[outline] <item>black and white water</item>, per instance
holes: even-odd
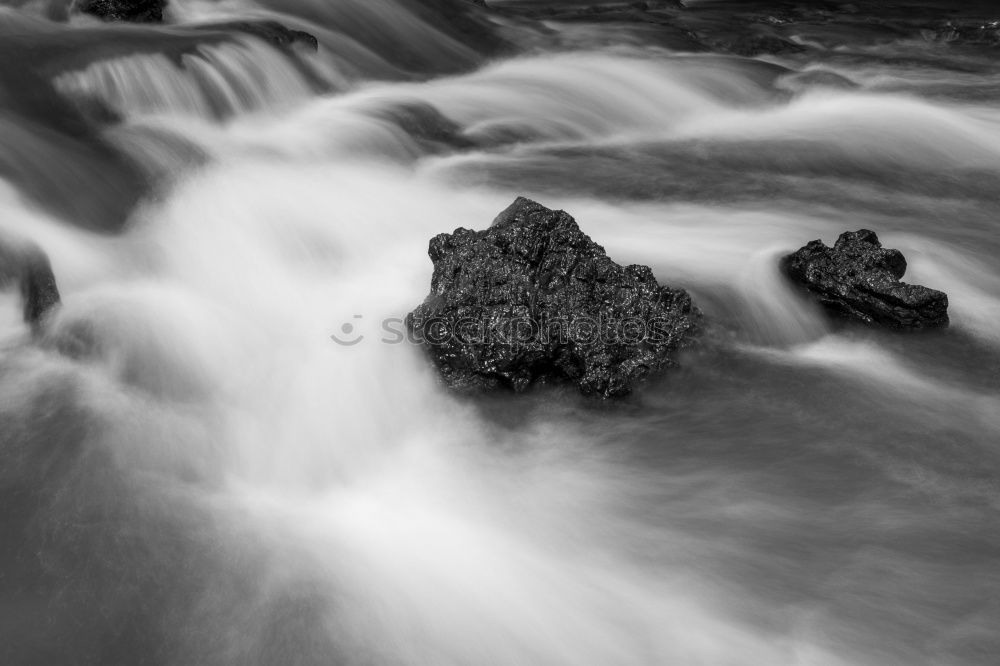
[[[42,341],[32,341],[11,288],[0,299],[0,664],[190,665],[945,666],[997,664],[1000,641],[1000,71],[996,50],[940,42],[852,17],[853,29],[817,23],[800,35],[807,52],[751,59],[668,48],[647,25],[547,21],[542,29],[499,18],[507,55],[486,57],[467,36],[415,0],[172,0],[169,26],[149,27],[51,22],[45,2],[6,2],[0,9],[0,231],[5,243],[35,242],[50,256],[65,301]],[[662,282],[686,288],[723,332],[626,402],[602,403],[555,390],[479,399],[457,398],[443,389],[417,346],[384,343],[383,320],[405,316],[428,292],[428,238],[460,226],[482,229],[518,194],[567,211],[618,263],[648,263]],[[942,333],[903,336],[833,327],[778,279],[775,258],[809,241],[865,227],[905,253],[908,279],[949,293],[953,325]],[[283,49],[238,31],[197,26],[267,18],[315,34],[321,47]]]

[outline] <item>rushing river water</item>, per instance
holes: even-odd
[[[500,19],[506,55],[485,57],[467,35],[414,0],[172,0],[172,27],[104,26],[79,18],[52,24],[40,2],[0,8],[0,239],[36,243],[49,255],[65,302],[40,341],[22,324],[16,288],[0,293],[0,664],[216,665],[248,664],[675,666],[995,665],[1000,648],[1000,69],[995,51],[834,31],[809,35],[809,52],[753,59],[665,48],[626,26],[547,22],[543,32]],[[429,237],[458,227],[483,228],[518,194],[567,211],[618,263],[648,263],[662,282],[687,288],[712,322],[713,338],[627,400],[603,403],[553,389],[472,399],[449,395],[417,346],[387,343],[400,318],[427,295]],[[780,279],[775,260],[808,241],[868,227],[909,259],[908,280],[948,292],[952,326],[944,332],[908,336],[832,326]],[[316,35],[320,48],[276,47],[252,35],[198,26],[265,17]]]

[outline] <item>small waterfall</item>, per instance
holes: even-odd
[[[127,117],[157,114],[223,119],[257,111],[273,111],[290,106],[315,94],[316,86],[311,80],[319,79],[329,85],[345,84],[334,68],[316,58],[293,57],[250,37],[235,37],[231,43],[199,46],[195,53],[182,55],[177,63],[163,54],[139,54],[94,62],[83,70],[62,72],[52,82],[61,93],[72,98],[96,98],[113,110]]]

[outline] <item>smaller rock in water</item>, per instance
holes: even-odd
[[[22,276],[21,287],[24,321],[34,328],[39,327],[45,316],[60,303],[60,296],[48,257],[39,251],[26,259]]]
[[[218,23],[202,24],[194,28],[202,30],[211,31],[240,32],[254,36],[276,47],[287,50],[299,43],[314,52],[318,50],[318,39],[313,35],[307,32],[289,28],[279,22],[270,20],[258,20],[256,21],[234,21]]]
[[[167,4],[167,0],[79,0],[75,5],[75,10],[84,13],[93,15],[106,21],[120,21],[140,23],[160,23],[163,19],[163,11]]]
[[[42,249],[29,242],[0,237],[0,288],[14,282],[18,285],[21,293],[23,316],[24,320],[36,334],[40,331],[46,315],[60,304],[60,296],[49,259]]]
[[[947,294],[925,287],[901,282],[907,266],[905,258],[898,250],[883,248],[874,231],[864,230],[842,233],[832,249],[818,239],[782,259],[781,268],[789,278],[806,289],[829,313],[839,317],[897,329],[918,329],[942,327],[949,323]]]
[[[505,386],[521,392],[537,382],[570,382],[585,393],[608,397],[628,394],[635,382],[651,373],[674,364],[677,350],[690,340],[700,316],[686,291],[659,285],[649,267],[639,265],[621,266],[608,258],[603,248],[581,231],[573,218],[563,211],[555,211],[520,197],[484,231],[461,229],[431,239],[429,253],[434,265],[430,296],[407,317],[407,326],[414,338],[424,343],[446,383],[455,388],[489,388]]]

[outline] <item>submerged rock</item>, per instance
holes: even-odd
[[[452,234],[441,234],[430,240],[429,255],[434,265],[430,296],[407,317],[407,326],[414,338],[424,343],[446,383],[455,388],[491,388],[504,385],[520,392],[537,382],[571,382],[584,393],[607,397],[628,394],[634,383],[654,371],[675,364],[676,351],[690,340],[700,316],[686,291],[659,285],[649,267],[638,265],[622,266],[609,259],[602,247],[592,241],[568,214],[520,197],[483,232],[460,228]]]
[[[728,52],[738,56],[753,57],[764,55],[774,55],[803,52],[805,47],[775,35],[750,32],[730,37],[708,40],[709,44],[716,49]]]
[[[465,149],[475,147],[476,143],[465,135],[462,126],[446,116],[433,106],[424,102],[414,100],[397,102],[387,105],[374,107],[370,112],[374,117],[399,128],[424,149],[430,152],[445,152],[452,149]]]
[[[75,4],[75,10],[84,13],[92,15],[107,21],[120,21],[140,23],[160,23],[163,19],[163,11],[167,4],[167,0],[79,0]]]
[[[874,232],[863,229],[856,232],[844,232],[831,249],[818,239],[782,259],[781,268],[788,277],[809,292],[828,312],[836,316],[891,328],[914,329],[941,327],[948,325],[948,299],[946,294],[926,287],[900,282],[908,265],[899,250],[883,248]]]
[[[219,31],[226,33],[244,33],[258,38],[278,48],[287,50],[296,45],[302,45],[312,51],[318,51],[318,39],[310,33],[290,28],[276,21],[270,20],[257,20],[255,21],[235,21],[219,23],[205,24],[193,27],[194,29],[212,32]]]

